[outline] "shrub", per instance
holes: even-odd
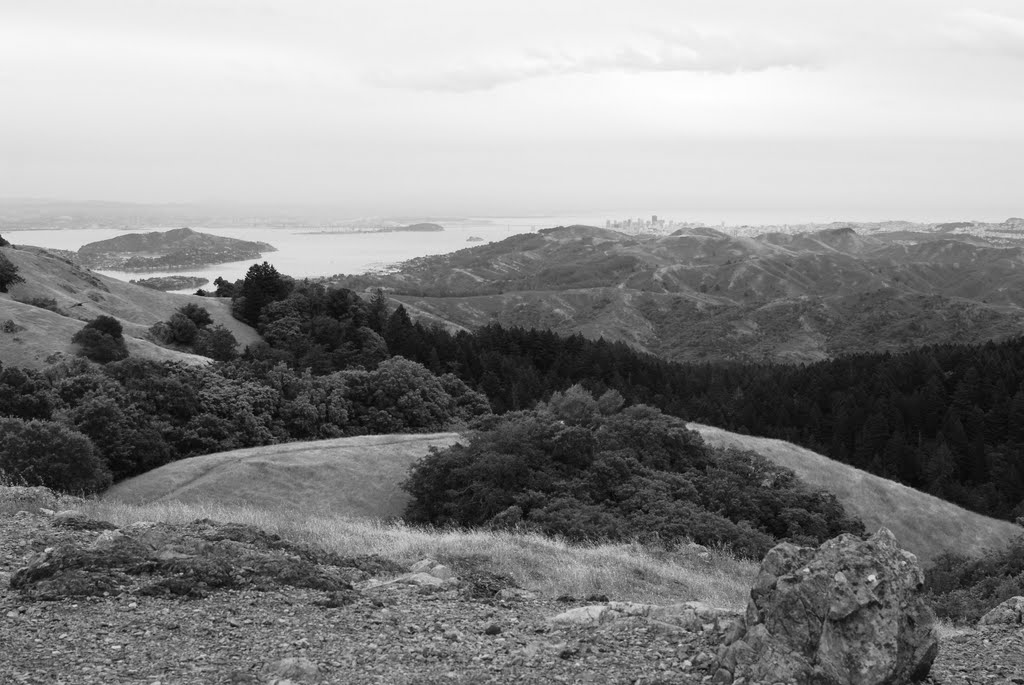
[[[119,321],[109,316],[101,315],[88,323],[73,336],[72,342],[78,345],[80,349],[79,354],[99,363],[106,363],[128,358],[128,351],[123,336],[123,330]]]
[[[171,342],[188,346],[195,342],[199,329],[192,319],[179,312],[175,312],[171,317],[167,323],[168,334]]]
[[[925,573],[925,588],[930,601],[938,616],[959,624],[974,624],[986,613],[1005,600],[1015,596],[1024,595],[1024,537],[1020,537],[1005,549],[990,552],[981,558],[971,558],[954,554],[941,555]]]
[[[7,478],[30,485],[40,485],[67,492],[95,492],[105,488],[111,483],[111,475],[105,464],[96,456],[92,442],[84,435],[59,423],[39,420],[26,421],[14,418],[0,418],[0,471]]]
[[[32,306],[56,312],[59,310],[57,299],[44,297],[34,297],[22,302]]]
[[[414,464],[403,487],[413,496],[405,515],[411,521],[442,525],[487,526],[514,525],[579,541],[636,539],[675,542],[691,539],[705,545],[725,545],[741,556],[759,558],[781,538],[804,544],[816,544],[843,532],[863,533],[862,523],[847,516],[833,496],[808,489],[793,474],[752,453],[711,449],[684,422],[643,404],[621,409],[621,397],[607,394],[598,399],[577,385],[531,411],[514,412],[481,420],[467,442],[431,454]]]
[[[194,345],[194,350],[197,354],[208,357],[218,361],[229,361],[237,357],[237,349],[238,342],[234,335],[224,326],[217,325],[200,329],[197,334]]]
[[[213,323],[213,319],[208,310],[200,305],[193,303],[189,303],[177,309],[177,313],[186,317],[199,329],[203,328]]]
[[[18,274],[18,268],[5,256],[0,253],[0,293],[4,293],[8,292],[8,288],[12,285],[24,282],[24,278]]]

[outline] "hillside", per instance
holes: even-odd
[[[18,269],[25,282],[11,286],[9,294],[0,294],[0,323],[9,320],[16,326],[14,332],[0,332],[0,359],[5,365],[40,368],[56,355],[74,356],[75,350],[70,339],[86,322],[102,314],[112,316],[122,322],[130,355],[159,360],[178,360],[205,364],[205,358],[157,346],[146,339],[146,331],[156,322],[166,320],[180,307],[191,302],[206,307],[215,323],[225,326],[236,338],[242,348],[260,339],[255,330],[231,317],[229,300],[166,293],[116,280],[87,270],[67,259],[40,248],[24,247],[17,249],[7,247],[0,250]],[[48,301],[54,302],[48,309],[28,303]]]
[[[222,506],[251,506],[264,509],[301,507],[308,514],[360,516],[383,519],[401,516],[409,496],[398,487],[413,461],[425,455],[431,447],[444,448],[458,439],[456,432],[417,435],[378,435],[276,445],[238,450],[194,457],[169,464],[118,484],[104,494],[105,500],[137,504],[176,501],[191,503],[214,502]]]
[[[150,269],[185,269],[243,260],[260,258],[264,252],[272,252],[276,249],[267,243],[242,240],[201,233],[188,228],[181,228],[161,232],[131,233],[83,245],[78,251],[78,257],[85,266],[96,269],[112,269],[130,271],[142,271]]]
[[[680,361],[735,359],[803,362],[868,351],[894,351],[917,345],[952,342],[969,343],[1006,338],[1024,329],[1024,248],[969,235],[901,231],[860,235],[848,227],[798,234],[769,233],[752,238],[730,235],[711,228],[682,229],[671,235],[629,235],[606,229],[574,225],[514,236],[500,242],[408,261],[396,273],[333,277],[330,282],[362,290],[380,287],[417,315],[467,329],[495,322],[510,326],[547,328],[557,332],[626,342],[639,349]]]
[[[266,509],[300,509],[304,512],[385,518],[400,516],[409,497],[398,487],[411,464],[433,447],[443,448],[457,441],[456,433],[370,436],[269,446],[195,457],[172,463],[116,485],[104,494],[103,501],[136,504],[183,502],[193,505],[250,506]],[[745,436],[702,425],[690,424],[710,445],[751,450],[794,472],[811,486],[834,493],[846,510],[861,519],[869,532],[884,526],[893,531],[902,546],[916,553],[925,564],[946,550],[974,556],[989,548],[999,548],[1024,531],[1014,524],[975,514],[931,496],[834,461],[813,452],[782,441]]]
[[[1012,523],[977,514],[932,496],[830,459],[814,452],[784,441],[736,434],[714,427],[691,423],[689,427],[698,431],[710,445],[751,450],[782,466],[792,470],[807,484],[833,493],[849,513],[861,519],[869,532],[884,526],[893,532],[903,547],[915,553],[925,565],[941,553],[949,551],[969,556],[978,556],[986,550],[1001,548],[1024,533],[1024,529]]]

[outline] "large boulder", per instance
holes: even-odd
[[[988,612],[979,621],[979,625],[1015,625],[1024,623],[1024,596],[1016,596],[1006,600],[999,605]]]
[[[923,680],[939,652],[934,615],[922,599],[923,572],[915,556],[899,547],[892,533],[883,528],[866,541],[846,533],[814,549],[783,543],[770,550],[763,561],[751,595],[744,621],[729,635],[718,657],[722,667],[715,677],[719,683],[743,677],[749,682],[790,682],[820,685],[894,685]]]

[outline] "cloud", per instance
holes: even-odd
[[[970,9],[958,11],[952,15],[943,32],[956,46],[974,52],[1020,59],[1024,59],[1024,19]]]
[[[368,74],[366,80],[375,86],[417,90],[459,92],[482,91],[532,79],[579,74],[677,72],[720,74],[763,71],[776,68],[813,68],[823,63],[821,51],[807,41],[796,42],[765,36],[739,36],[690,30],[651,33],[645,47],[626,47],[613,52],[573,54],[532,51],[503,60],[479,61],[462,66],[443,66],[431,69],[374,71]]]

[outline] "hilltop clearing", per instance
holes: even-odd
[[[428,453],[431,447],[444,448],[459,440],[457,432],[432,434],[367,436],[269,446],[194,457],[169,464],[117,484],[103,495],[103,502],[121,502],[141,505],[182,502],[197,506],[252,506],[268,510],[337,513],[383,519],[400,516],[409,498],[398,486],[406,478],[411,464]],[[987,549],[1003,548],[1023,531],[1016,525],[976,514],[939,499],[838,462],[786,442],[746,436],[703,425],[688,424],[711,445],[749,450],[779,466],[791,470],[807,485],[833,494],[848,513],[860,518],[869,532],[885,526],[895,533],[902,546],[918,555],[925,564],[947,551],[975,557]]]
[[[78,257],[86,267],[97,269],[132,271],[184,269],[259,258],[266,252],[272,252],[276,249],[267,243],[247,241],[201,233],[188,228],[181,228],[162,232],[132,233],[83,245],[78,251]]]
[[[676,360],[748,359],[794,362],[816,360],[854,352],[897,350],[928,343],[977,342],[1011,336],[1024,327],[1024,247],[992,242],[982,237],[944,233],[876,233],[865,237],[846,227],[793,235],[776,233],[744,238],[708,228],[683,229],[671,235],[629,235],[595,227],[572,226],[513,236],[500,242],[406,262],[396,273],[333,277],[331,282],[356,289],[382,288],[412,311],[469,329],[490,323],[550,329],[560,333],[627,342],[636,348]]]
[[[59,355],[75,356],[70,337],[86,323],[99,315],[109,315],[121,321],[130,354],[144,359],[185,361],[191,363],[207,363],[205,358],[175,350],[159,347],[148,340],[147,331],[156,322],[168,319],[183,305],[194,303],[207,309],[215,323],[224,326],[234,335],[242,348],[259,340],[256,330],[232,317],[228,300],[166,293],[127,283],[91,272],[67,259],[40,248],[25,247],[16,249],[9,247],[0,250],[17,268],[24,282],[11,286],[8,294],[0,294],[0,322],[13,321],[12,332],[0,331],[0,360],[7,366],[41,368]]]
[[[458,433],[436,433],[417,435],[377,435],[275,445],[198,456],[174,462],[119,483],[103,494],[104,500],[138,504],[177,501],[191,503],[216,503],[223,506],[250,506],[262,509],[299,508],[310,514],[335,514],[385,519],[400,517],[410,496],[399,488],[413,462],[427,454],[432,447],[445,448],[458,440]]]

